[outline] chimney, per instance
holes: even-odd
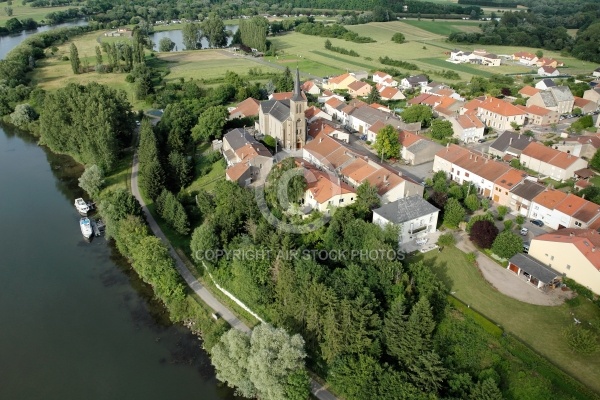
[[[585,199],[585,193],[581,195],[583,196],[580,198]]]
[[[509,141],[509,147],[510,145],[511,147],[512,143],[513,138],[511,137]]]
[[[471,152],[469,160],[470,159],[472,159],[472,154]]]
[[[479,157],[476,156],[474,161],[477,162],[477,158]]]
[[[386,182],[388,181],[388,175],[386,175],[388,174],[384,175],[384,177],[383,181]]]
[[[574,232],[570,232],[569,236],[572,237],[574,237]]]
[[[319,140],[319,144],[320,143],[323,141],[323,137],[322,136]]]
[[[591,251],[594,252],[596,251],[596,247],[594,245],[594,248],[593,246]]]

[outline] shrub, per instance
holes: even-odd
[[[458,227],[459,223],[463,221],[465,217],[466,213],[464,209],[460,204],[459,201],[454,198],[450,198],[446,203],[444,209],[444,218],[443,220],[445,225],[452,228]]]
[[[563,330],[562,334],[570,348],[575,352],[586,355],[590,355],[596,352],[599,348],[597,335],[593,331],[575,325]]]
[[[514,224],[512,220],[508,220],[504,221],[504,230],[511,230]]]
[[[508,207],[500,205],[497,209],[498,215],[498,220],[503,220],[509,210]]]
[[[509,259],[516,254],[522,250],[523,243],[521,237],[512,232],[513,231],[504,231],[497,236],[492,245],[491,250],[497,255],[505,259]]]
[[[525,221],[525,217],[521,215],[517,215],[515,219],[515,221],[518,225],[522,225]]]
[[[471,211],[473,212],[479,209],[480,207],[480,202],[476,194],[470,194],[465,198],[464,203],[467,208]]]
[[[477,245],[477,246],[485,249],[489,249],[498,235],[499,230],[498,229],[493,222],[486,220],[480,220],[475,222],[471,228],[469,237],[471,241]]]
[[[451,246],[455,244],[456,243],[456,239],[454,237],[452,233],[448,233],[440,235],[437,242],[438,246],[444,247],[447,246]]]
[[[465,256],[467,263],[474,265],[476,264],[477,260],[477,255],[475,252],[471,252],[469,253],[465,253]]]

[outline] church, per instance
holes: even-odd
[[[272,136],[276,139],[280,149],[291,150],[295,150],[302,149],[306,142],[306,132],[307,126],[305,114],[307,107],[307,99],[300,87],[299,69],[296,69],[296,73],[294,85],[294,91],[291,93],[278,93],[270,100],[265,101],[260,104],[258,129],[261,134]]]

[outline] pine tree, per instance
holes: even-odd
[[[81,69],[81,65],[78,53],[78,50],[75,44],[76,43],[71,43],[70,50],[70,59],[72,70],[74,74],[79,74]]]
[[[103,59],[101,50],[100,46],[96,46],[95,48],[96,56],[96,65],[99,66],[103,64]]]

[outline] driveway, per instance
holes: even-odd
[[[478,267],[484,277],[490,285],[504,295],[529,304],[548,306],[554,306],[562,304],[568,297],[568,292],[563,292],[559,290],[551,290],[548,292],[543,292],[524,280],[518,277],[513,273],[507,269],[502,267],[484,254],[478,251],[468,238],[468,236],[464,231],[457,235],[457,242],[456,247],[465,252],[477,252],[477,259]]]

